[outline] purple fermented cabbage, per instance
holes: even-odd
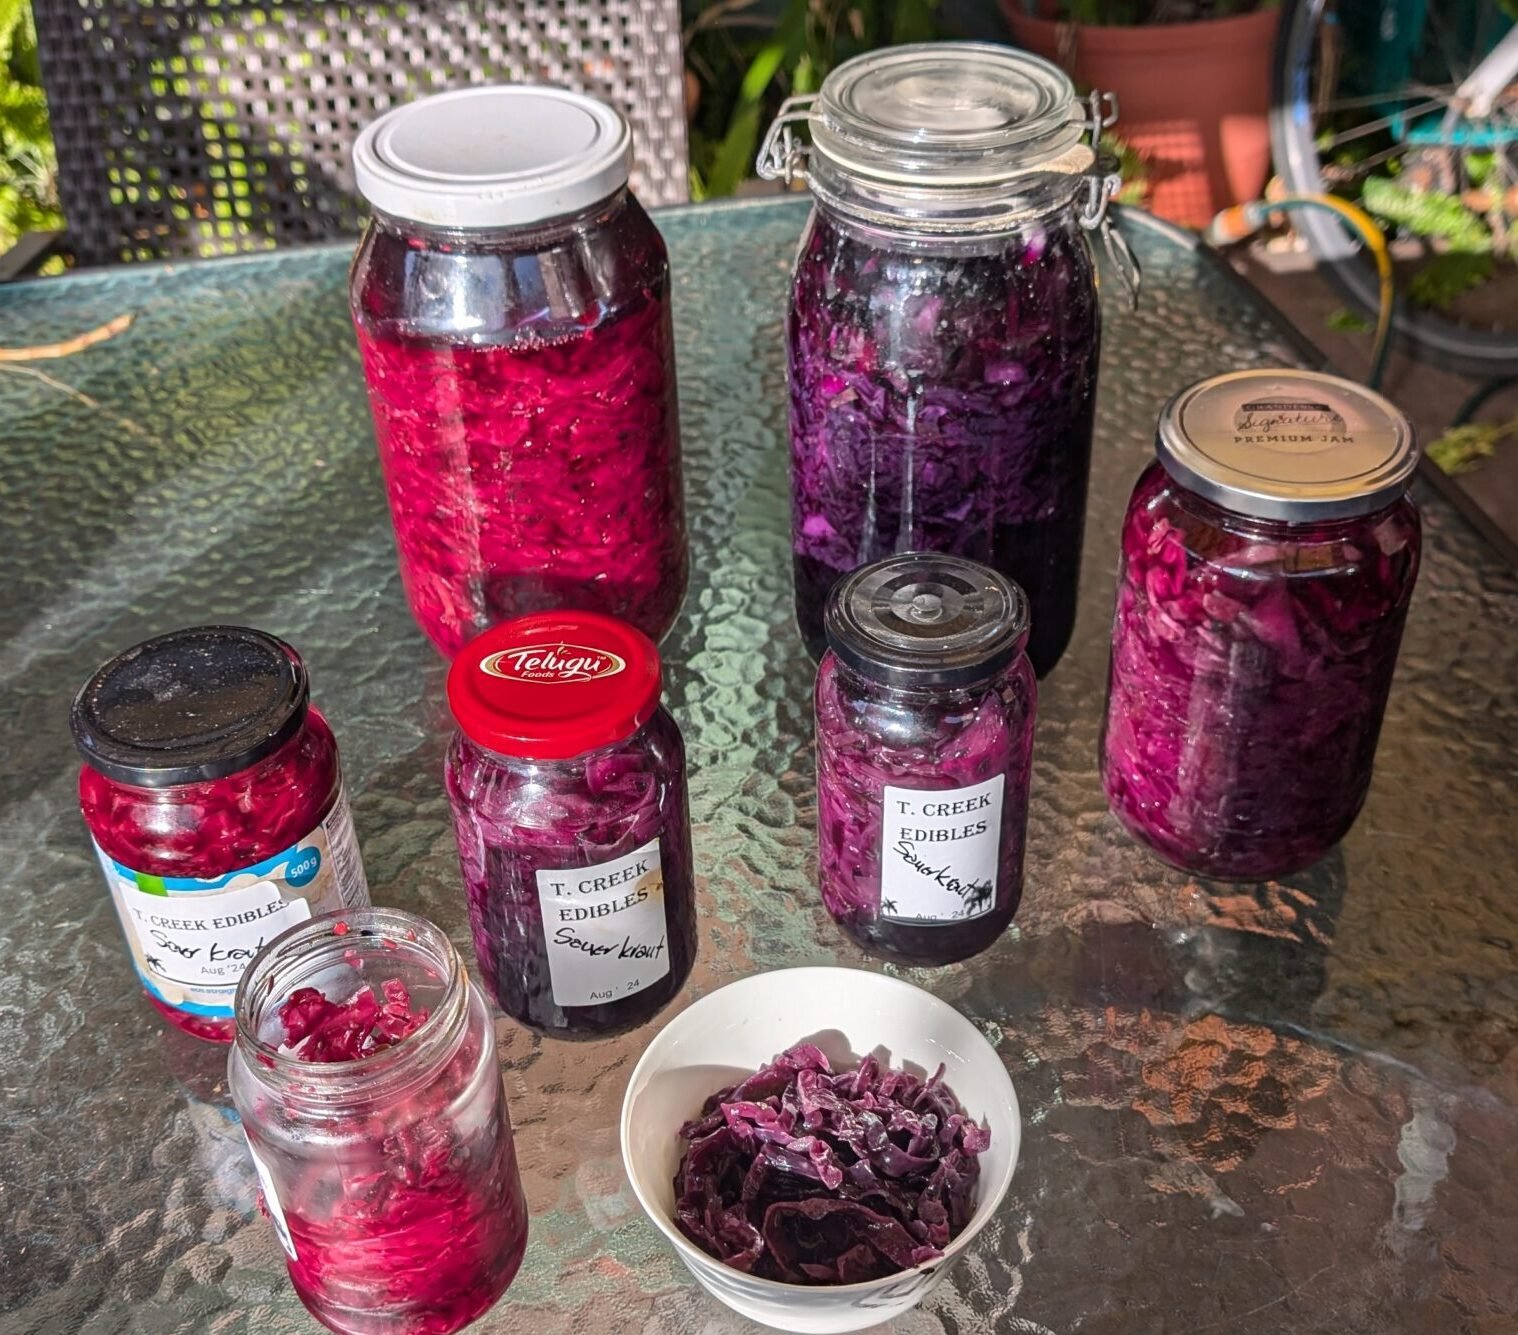
[[[1138,482],[1124,524],[1106,718],[1101,753],[1103,781],[1110,807],[1129,831],[1166,860],[1186,870],[1222,879],[1261,879],[1286,875],[1319,860],[1348,832],[1364,802],[1419,559],[1420,531],[1417,511],[1406,497],[1369,516],[1307,524],[1262,521],[1231,514],[1182,489],[1155,463]]]
[[[519,1021],[565,1036],[599,1037],[641,1024],[660,1010],[680,990],[692,966],[696,949],[694,887],[683,744],[673,718],[660,706],[644,727],[624,742],[565,761],[529,761],[502,757],[457,732],[447,758],[446,774],[476,954],[484,983],[503,1009]],[[537,876],[538,871],[594,867],[632,853],[658,839],[667,931],[668,973],[630,995],[595,1005],[559,1005],[554,998]]]
[[[709,1097],[697,1118],[683,1125],[679,1135],[687,1143],[675,1179],[676,1225],[691,1242],[725,1264],[759,1277],[799,1284],[847,1284],[888,1276],[938,1258],[975,1214],[980,1154],[990,1145],[990,1132],[967,1116],[943,1078],[943,1066],[926,1081],[867,1057],[854,1069],[835,1074],[819,1048],[802,1042],[741,1082]]]
[[[879,236],[867,240],[820,209],[814,213],[797,262],[788,331],[791,404],[792,536],[798,622],[814,658],[824,650],[823,611],[828,591],[841,574],[884,556],[915,549],[948,552],[981,561],[1020,583],[1032,603],[1030,659],[1042,676],[1061,656],[1073,627],[1095,403],[1100,320],[1090,248],[1073,215],[1031,224],[1011,238],[886,248]]]
[[[367,234],[355,265],[353,309],[407,598],[422,630],[450,657],[480,630],[513,615],[565,606],[602,612],[630,621],[656,641],[670,628],[684,595],[688,567],[666,254],[657,230],[629,198],[602,218],[551,236],[519,238],[497,234],[465,245],[405,238],[378,224]],[[481,306],[463,321],[432,287]]]
[[[822,901],[834,920],[864,949],[907,963],[938,966],[966,958],[990,946],[1008,926],[1021,898],[1037,687],[1027,659],[1021,656],[990,681],[966,688],[898,692],[868,680],[828,652],[819,667],[815,690],[818,784],[819,874]],[[997,774],[1003,776],[999,857],[991,906],[965,898],[965,920],[919,924],[891,920],[899,907],[882,896],[882,860],[920,855],[885,838],[884,787],[935,791],[963,789],[983,784]]]

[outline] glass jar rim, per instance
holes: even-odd
[[[327,912],[290,927],[266,944],[245,969],[234,995],[235,1049],[254,1076],[302,1102],[324,1104],[377,1094],[392,1095],[426,1077],[453,1050],[467,1016],[470,989],[465,965],[445,933],[425,918],[397,909],[367,907]],[[339,964],[361,944],[379,939],[386,955],[409,951],[425,958],[438,975],[443,997],[420,1026],[397,1042],[360,1058],[329,1062],[308,1062],[260,1036],[270,1006],[282,1004],[300,987],[312,985],[312,979]]]

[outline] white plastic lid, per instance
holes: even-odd
[[[464,89],[431,96],[384,113],[361,132],[352,151],[357,189],[376,210],[425,225],[468,228],[511,227],[578,212],[612,195],[629,180],[632,132],[618,111],[587,95],[547,86],[504,85]]]

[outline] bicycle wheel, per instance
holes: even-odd
[[[1440,222],[1466,228],[1461,245],[1487,235],[1495,282],[1504,284],[1494,318],[1463,319],[1399,299],[1393,329],[1423,357],[1453,370],[1488,376],[1518,363],[1518,171],[1518,81],[1511,82],[1480,121],[1451,112],[1454,91],[1512,26],[1501,0],[1287,0],[1275,54],[1271,131],[1275,168],[1292,194],[1336,193],[1366,206],[1366,180],[1380,178],[1376,194],[1410,214],[1421,202],[1436,205]],[[1354,304],[1372,313],[1378,306],[1378,287],[1373,265],[1356,238],[1328,214],[1303,210],[1292,220],[1331,279]],[[1428,221],[1404,217],[1397,234],[1413,237]],[[1486,184],[1476,194],[1471,183],[1478,160]],[[1431,262],[1441,241],[1429,237]],[[1448,209],[1450,205],[1471,215],[1463,221]]]

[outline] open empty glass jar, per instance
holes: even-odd
[[[1418,458],[1410,424],[1387,400],[1355,384],[1316,372],[1263,370],[1230,374],[1200,383],[1177,395],[1161,414],[1155,463],[1138,480],[1124,524],[1101,768],[1109,805],[1127,829],[1164,859],[1188,871],[1230,880],[1286,876],[1319,859],[1349,831],[1365,799],[1420,556],[1420,516],[1406,492]]]
[[[1036,681],[1024,652],[1029,632],[1027,600],[1016,585],[981,565],[949,556],[921,553],[892,557],[854,572],[835,585],[825,616],[829,647],[819,667],[815,690],[820,886],[825,908],[856,943],[877,954],[916,965],[942,965],[969,957],[992,944],[1007,926],[1020,900],[1036,706]]]
[[[1086,113],[1065,73],[1035,56],[994,45],[943,43],[891,48],[848,61],[828,76],[816,98],[791,98],[769,134],[758,166],[762,176],[805,174],[816,202],[796,260],[788,321],[793,560],[798,623],[814,657],[824,649],[823,608],[834,581],[859,565],[911,549],[941,551],[981,561],[1022,585],[1033,609],[1029,658],[1041,674],[1059,660],[1072,631],[1086,500],[1100,336],[1095,268],[1085,232],[1101,223],[1112,180],[1096,170]],[[791,139],[791,121],[809,124],[809,150]]]
[[[499,619],[569,605],[617,615],[657,640],[670,628],[686,590],[687,563],[667,254],[660,235],[627,187],[631,154],[630,127],[616,111],[584,95],[546,87],[508,86],[446,92],[391,111],[366,128],[354,147],[355,180],[374,211],[353,263],[350,294],[407,597],[420,627],[446,655]]]
[[[499,1299],[517,1273],[527,1242],[527,1215],[489,1009],[444,932],[425,920],[397,910],[366,909],[318,917],[277,937],[249,966],[237,995],[237,1040],[229,1061],[230,1086],[262,1188],[264,1205],[285,1253],[295,1291],[314,1316],[341,1335],[452,1335]]]

